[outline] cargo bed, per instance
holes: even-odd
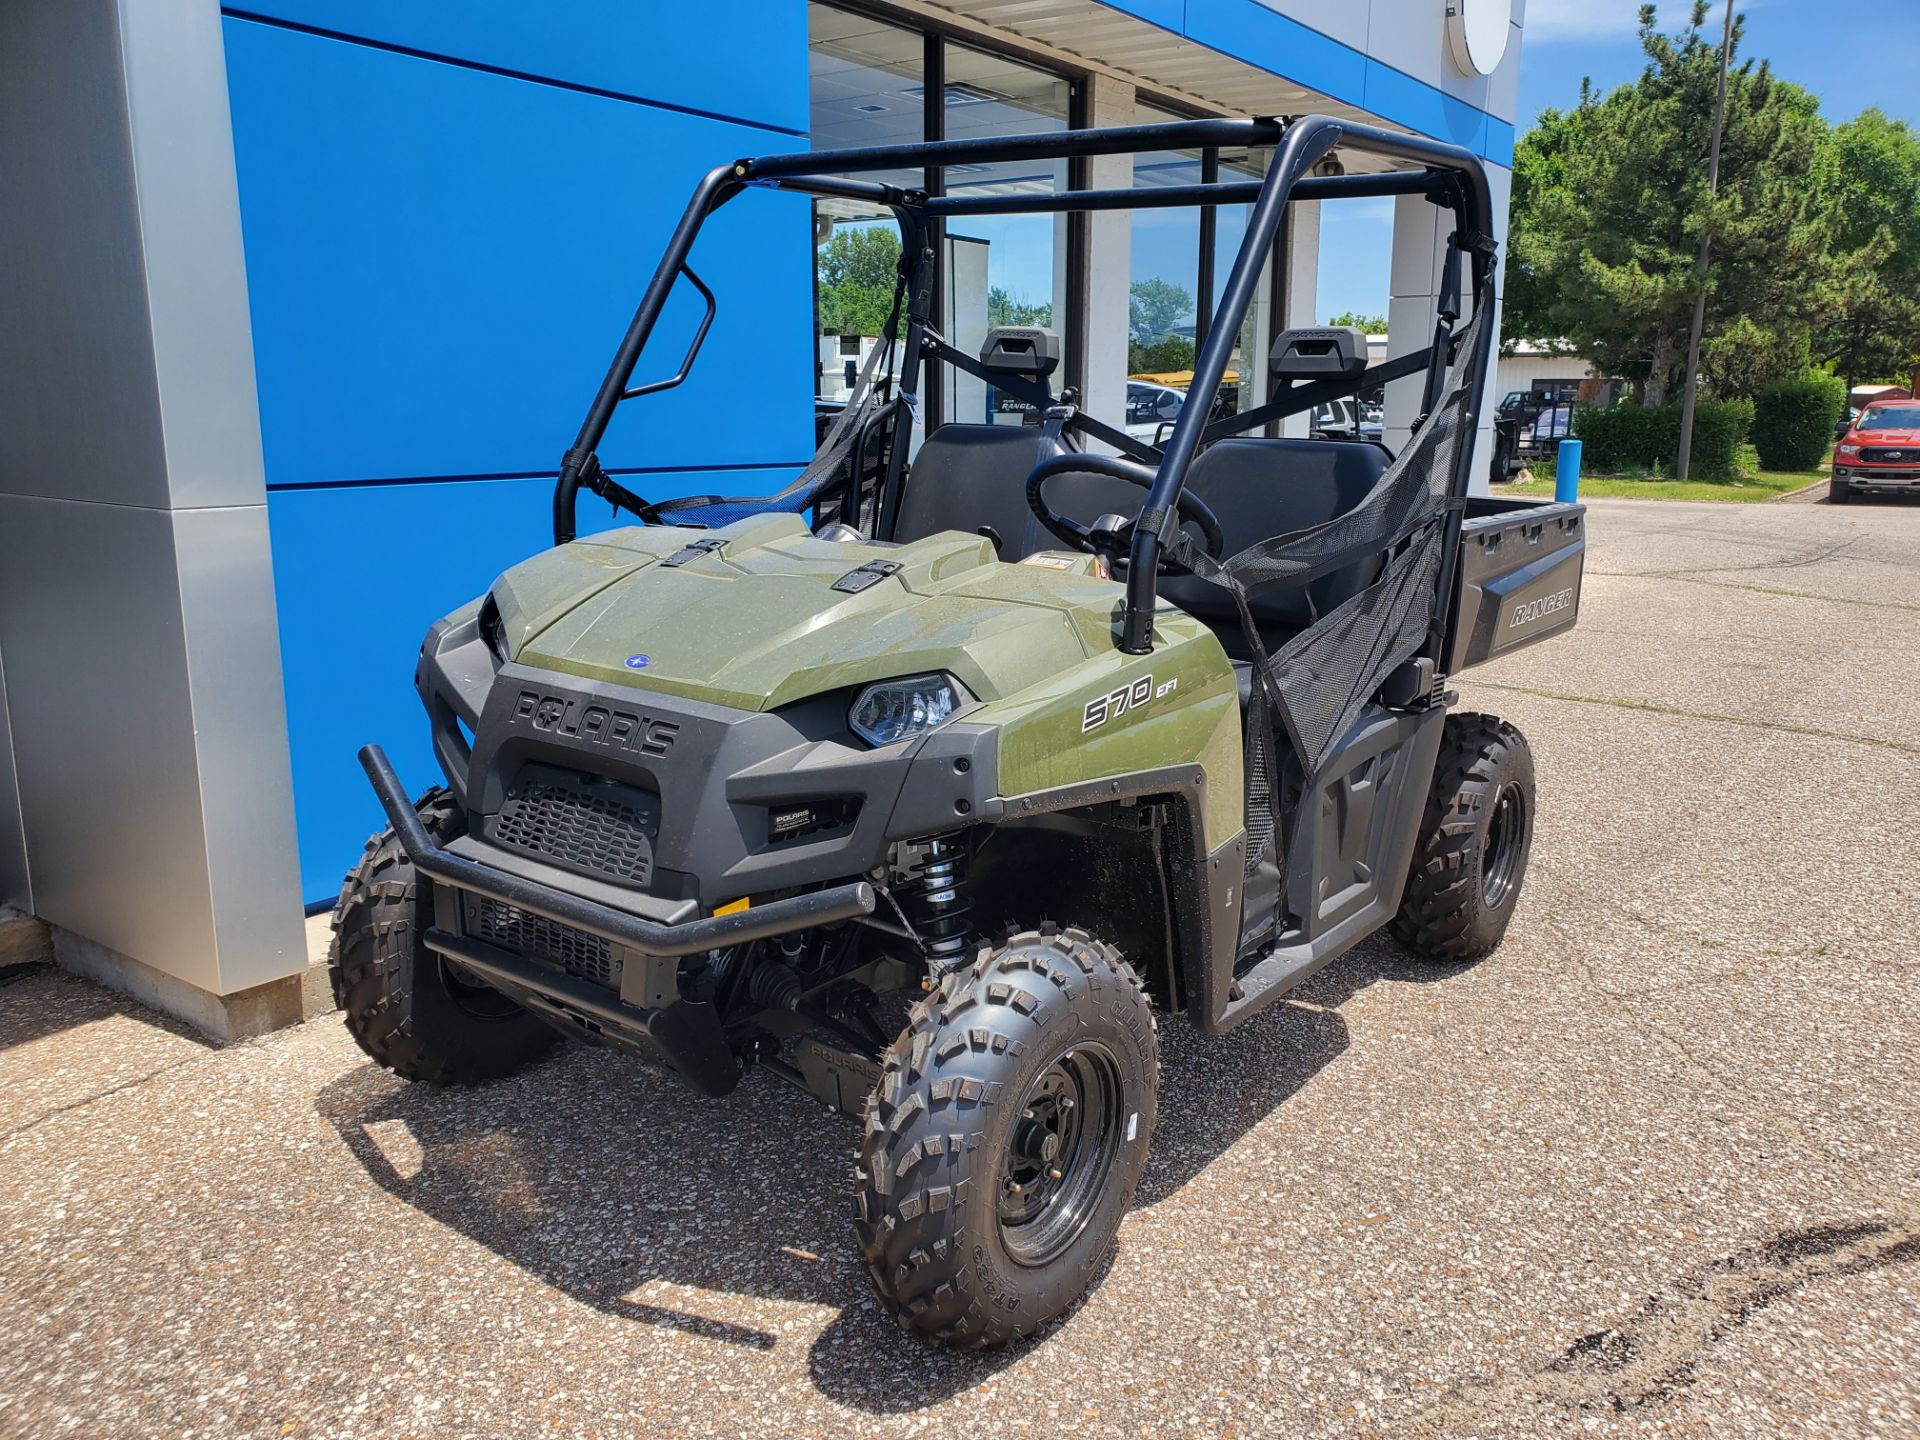
[[[1578,614],[1585,553],[1585,506],[1577,503],[1470,495],[1465,504],[1447,669],[1452,674],[1572,628]]]

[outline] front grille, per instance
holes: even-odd
[[[491,838],[500,845],[642,887],[650,883],[653,863],[652,837],[658,832],[658,797],[637,788],[552,767],[528,765],[521,771],[493,822]]]
[[[614,989],[620,986],[621,968],[608,941],[495,900],[483,899],[478,904],[474,938],[520,954],[523,958]]]
[[[1859,451],[1861,461],[1867,463],[1894,463],[1905,462],[1913,464],[1920,464],[1920,446],[1902,446],[1898,447],[1868,446]]]

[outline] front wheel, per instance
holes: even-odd
[[[1392,933],[1404,944],[1427,959],[1456,962],[1480,959],[1499,946],[1516,908],[1530,856],[1535,814],[1535,771],[1529,746],[1517,728],[1490,715],[1463,713],[1448,715],[1421,831]]]
[[[1140,980],[1116,950],[1078,929],[1023,932],[941,979],[886,1055],[880,1081],[868,1103],[856,1176],[857,1238],[881,1301],[913,1332],[960,1349],[998,1345],[1030,1333],[1068,1308],[1100,1277],[1144,1167],[1157,1104],[1158,1052],[1153,1018]]]
[[[1830,479],[1829,490],[1829,499],[1831,504],[1843,504],[1852,502],[1855,493],[1851,486],[1844,482]]]
[[[495,990],[462,977],[419,940],[431,921],[429,890],[391,829],[370,838],[359,865],[347,875],[334,915],[330,963],[333,992],[352,1037],[373,1060],[405,1078],[441,1084],[475,1083],[512,1074],[537,1060],[558,1042],[558,1034]],[[456,799],[442,787],[427,792],[417,804],[422,824],[437,842],[460,834],[461,819]]]

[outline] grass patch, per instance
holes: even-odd
[[[1682,481],[1653,477],[1603,476],[1582,475],[1579,488],[1581,498],[1618,498],[1747,503],[1768,501],[1824,478],[1822,472],[1798,473],[1757,472],[1726,481],[1694,480]],[[1495,494],[1551,497],[1556,489],[1552,479],[1538,479],[1495,487]]]
[[[1709,501],[1748,503],[1767,501],[1827,478],[1825,465],[1807,472],[1771,472],[1760,469],[1755,450],[1750,444],[1741,446],[1738,457],[1740,473],[1730,478],[1677,480],[1657,471],[1609,474],[1583,473],[1580,482],[1580,497]],[[1555,484],[1550,474],[1526,481],[1497,487],[1495,493],[1522,496],[1552,496]]]

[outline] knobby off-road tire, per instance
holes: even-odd
[[[330,967],[334,997],[356,1042],[377,1063],[409,1080],[446,1084],[475,1083],[510,1075],[539,1059],[559,1040],[555,1032],[492,989],[460,979],[418,941],[431,921],[428,891],[392,830],[371,837],[359,865],[347,875],[334,915]],[[437,842],[457,836],[462,826],[457,803],[447,789],[435,787],[416,803],[424,827]]]
[[[1535,810],[1535,770],[1530,750],[1519,730],[1493,716],[1462,712],[1447,718],[1434,778],[1400,909],[1391,927],[1396,938],[1422,956],[1436,961],[1463,962],[1483,958],[1499,945],[1510,922],[1523,885],[1533,837]]]
[[[881,1300],[908,1330],[957,1348],[981,1348],[1027,1335],[1068,1308],[1101,1275],[1141,1175],[1156,1115],[1159,1066],[1154,1018],[1139,979],[1117,951],[1080,930],[1048,928],[1020,933],[939,981],[886,1055],[879,1083],[868,1102],[856,1175],[858,1244]]]

